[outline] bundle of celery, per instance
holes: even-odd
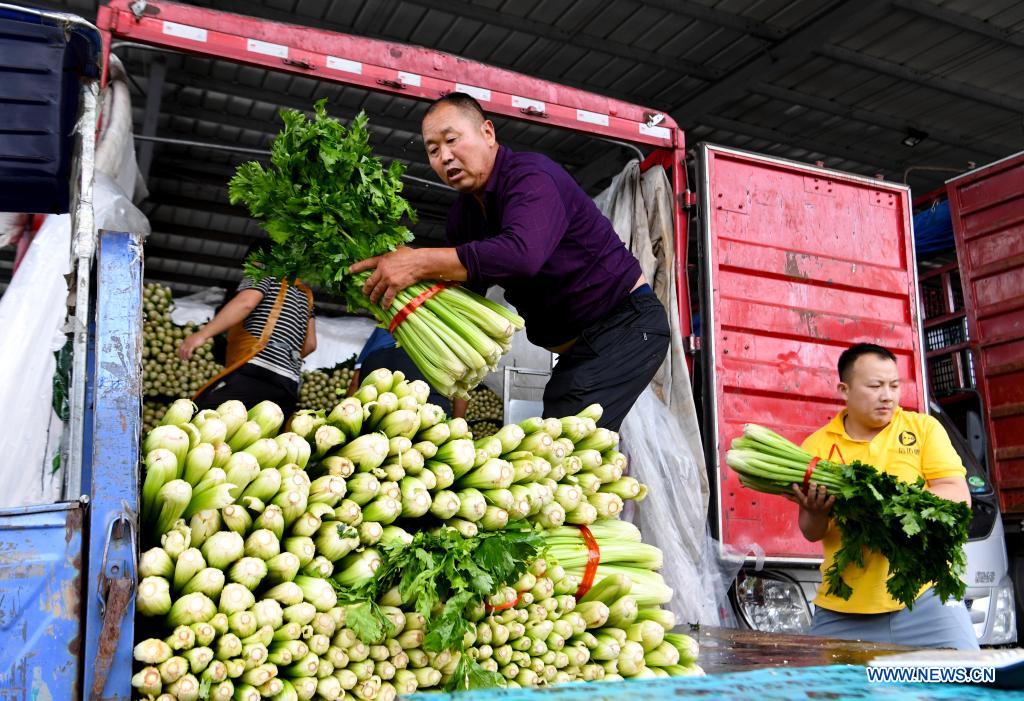
[[[189,399],[173,403],[143,442],[144,477],[141,516],[145,525],[137,602],[140,668],[134,680],[139,696],[161,699],[337,699],[350,696],[367,701],[438,687],[537,684],[583,679],[699,673],[689,662],[692,643],[656,635],[653,626],[668,630],[673,624],[632,579],[598,590],[581,628],[574,596],[582,581],[571,552],[564,568],[537,560],[537,542],[526,525],[544,533],[563,524],[593,524],[598,537],[608,542],[604,520],[618,515],[624,499],[642,499],[646,488],[628,475],[615,433],[595,427],[601,407],[591,406],[580,415],[505,426],[491,438],[474,441],[464,420],[450,419],[427,401],[430,387],[382,369],[368,375],[357,394],[327,411],[301,411],[284,427],[281,409],[267,401],[248,410],[237,401],[197,413]],[[417,581],[416,592],[445,592],[446,601],[410,597],[390,581]],[[634,653],[626,663],[605,658],[615,646],[633,653],[644,647],[643,661]],[[606,565],[622,564],[609,542]]]
[[[811,470],[812,455],[767,428],[747,423],[742,437],[734,440],[725,462],[740,475],[741,484],[758,491],[775,494],[789,494],[793,484],[811,483],[824,486],[836,499],[831,516],[842,537],[842,544],[825,575],[829,593],[848,599],[852,591],[841,575],[848,565],[854,564],[863,567],[863,548],[881,553],[890,561],[887,589],[891,596],[910,608],[923,587],[931,583],[942,600],[962,598],[965,588],[963,577],[966,566],[965,546],[971,515],[970,508],[965,504],[948,500],[926,491],[923,478],[912,485],[856,460],[850,466],[819,459]]]
[[[404,290],[388,310],[371,303],[361,290],[370,273],[349,274],[349,265],[408,244],[414,238],[402,219],[416,216],[401,194],[403,166],[395,160],[387,169],[371,151],[366,115],[360,113],[347,128],[326,112],[326,100],[319,100],[312,120],[297,110],[282,110],[284,129],[274,140],[269,168],[253,161],[240,166],[229,184],[232,204],[245,203],[269,234],[272,242],[268,252],[254,254],[246,266],[246,274],[257,280],[267,276],[304,282],[344,294],[351,309],[368,308],[396,337],[434,387],[445,396],[464,396],[484,378],[508,349],[512,335],[524,325],[521,317],[465,289],[421,283]]]
[[[623,577],[627,582],[630,595],[641,606],[655,606],[670,602],[673,593],[658,573],[663,564],[662,553],[658,548],[642,543],[640,529],[628,522],[611,519],[601,519],[589,526],[590,532],[599,549],[600,559],[594,578],[593,591],[609,586],[606,580],[622,582]],[[549,546],[548,554],[555,559],[571,574],[582,577],[589,558],[589,549],[579,529],[571,527],[562,527],[549,531],[546,537]]]

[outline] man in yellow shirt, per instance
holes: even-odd
[[[900,379],[895,356],[889,350],[873,344],[856,344],[842,353],[838,362],[839,378],[838,390],[846,403],[846,408],[803,442],[803,448],[818,457],[848,464],[858,459],[909,483],[923,477],[928,490],[946,499],[971,503],[963,465],[942,426],[931,416],[899,408]],[[819,587],[810,633],[823,636],[925,647],[951,647],[959,649],[979,649],[967,610],[961,601],[948,601],[944,606],[929,586],[924,588],[910,611],[887,593],[888,560],[877,552],[865,552],[863,568],[851,564],[841,574],[854,591],[848,600],[825,593],[825,586]],[[823,542],[824,558],[822,573],[828,568],[841,544],[840,533],[828,515],[835,499],[824,488],[812,485],[806,492],[795,484],[793,500],[800,504],[799,527],[807,540]]]

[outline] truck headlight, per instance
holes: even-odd
[[[766,632],[806,633],[810,627],[811,612],[799,584],[780,574],[764,572],[757,573],[741,571],[737,579],[735,590],[738,607],[747,624],[754,629]]]
[[[991,609],[992,622],[991,633],[989,644],[1000,644],[1014,642],[1016,638],[1015,606],[1012,585],[1011,583],[1007,583],[993,589]]]

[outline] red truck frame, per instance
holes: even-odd
[[[770,559],[807,561],[819,557],[817,547],[802,540],[795,526],[795,508],[788,502],[743,491],[720,459],[745,420],[773,425],[796,441],[825,422],[837,407],[833,365],[843,346],[862,339],[893,346],[907,380],[903,405],[916,410],[924,406],[924,381],[909,196],[905,187],[781,160],[711,147],[704,149],[701,171],[704,277],[707,284],[702,333],[704,364],[710,370],[704,436],[713,475],[717,475],[717,533],[724,543],[743,546],[756,542]],[[676,282],[683,336],[691,334],[691,292],[687,277],[689,207],[696,199],[687,189],[684,134],[671,117],[657,111],[424,48],[273,22],[175,3],[112,0],[97,13],[107,55],[113,38],[325,80],[410,99],[431,100],[453,91],[470,92],[492,114],[625,142],[651,150],[648,160],[664,164],[670,176],[674,195],[673,215],[678,273]]]

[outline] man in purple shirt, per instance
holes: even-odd
[[[387,308],[398,291],[425,278],[458,281],[479,292],[496,283],[504,287],[507,299],[525,319],[529,340],[560,355],[544,395],[544,415],[558,417],[576,413],[591,403],[600,403],[605,409],[600,425],[615,430],[663,362],[669,343],[666,311],[646,283],[639,264],[617,236],[610,222],[566,171],[544,155],[514,152],[497,143],[494,126],[471,95],[452,93],[432,103],[423,119],[422,130],[429,163],[441,179],[461,194],[448,215],[447,236],[453,247],[433,249],[404,248],[353,265],[352,272],[375,268],[363,291]]]

